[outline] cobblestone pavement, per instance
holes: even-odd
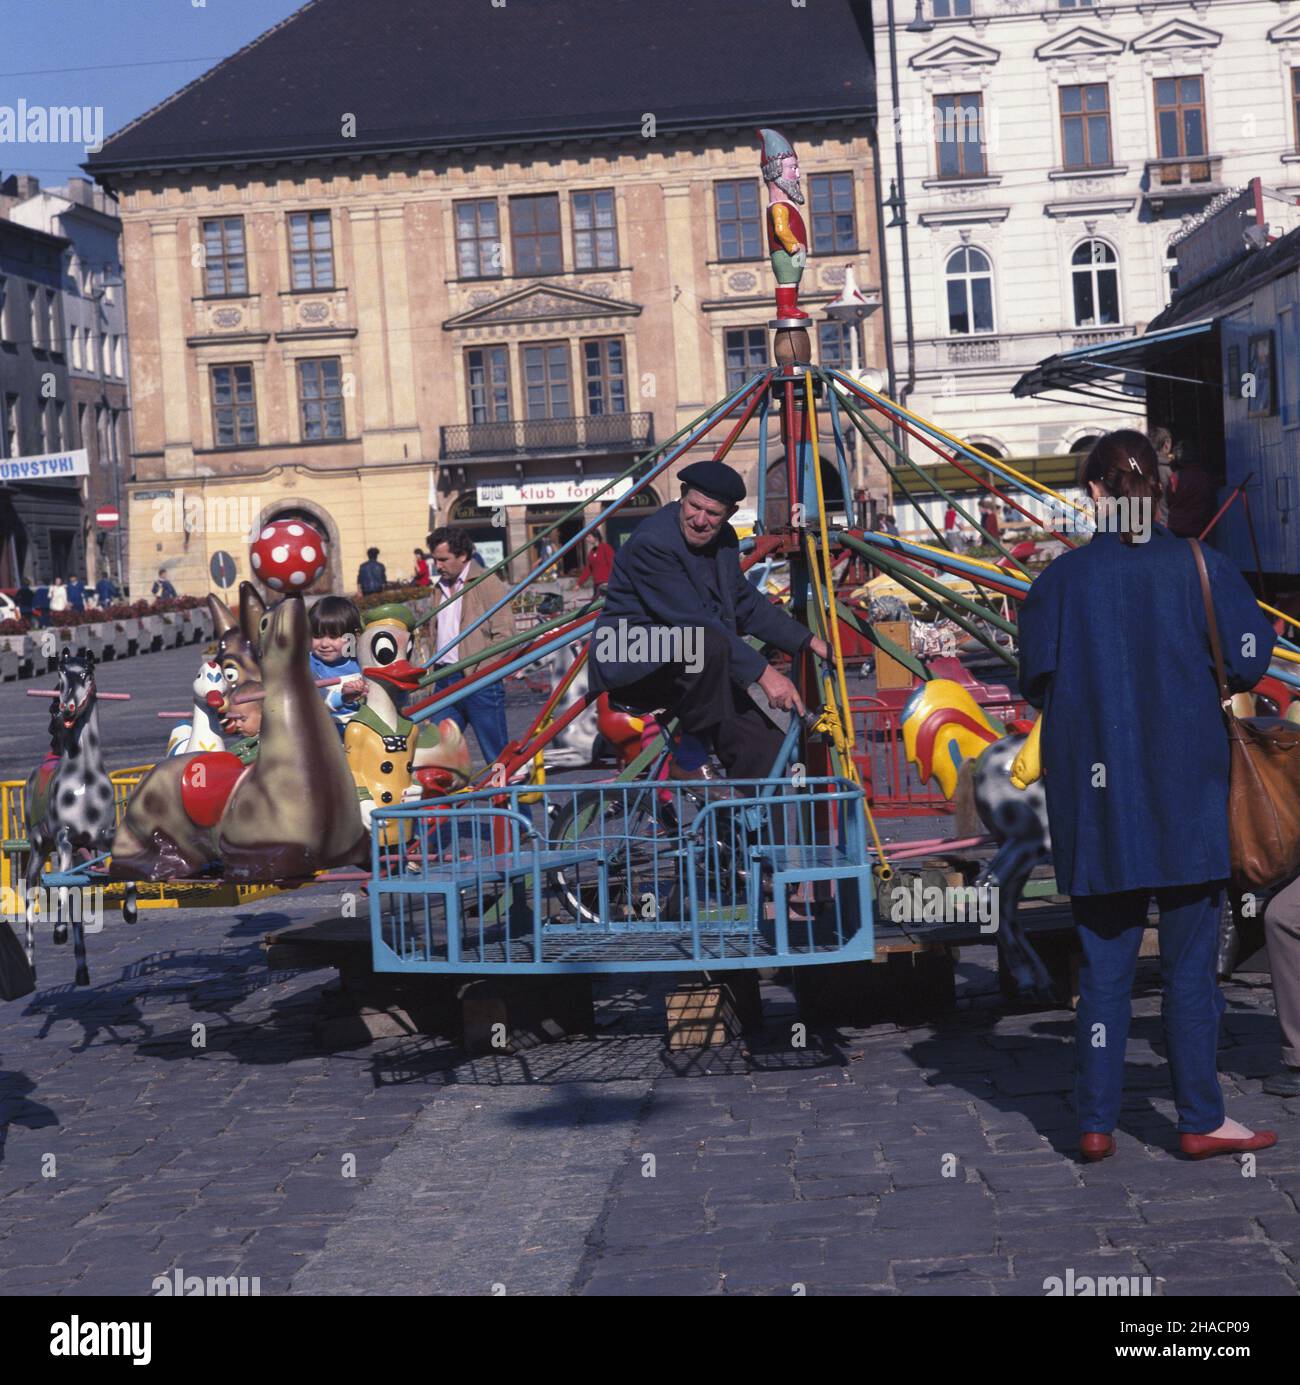
[[[754,1046],[677,1055],[662,1048],[662,997],[601,986],[597,1038],[549,1046],[520,1057],[469,1060],[440,1040],[396,1040],[333,1055],[315,1049],[310,1028],[328,972],[269,974],[256,944],[267,928],[320,911],[323,897],[306,892],[227,914],[145,912],[133,930],[114,920],[89,940],[93,987],[73,989],[71,949],[44,945],[41,990],[6,1008],[0,1044],[0,1293],[149,1293],[156,1275],[257,1275],[262,1292],[648,1294],[840,1292],[1041,1295],[1051,1275],[1149,1277],[1153,1293],[1293,1295],[1300,1285],[1300,1124],[1284,1102],[1260,1095],[1259,1079],[1279,1058],[1268,986],[1229,985],[1221,1068],[1233,1115],[1280,1129],[1281,1145],[1260,1155],[1252,1178],[1232,1159],[1187,1163],[1171,1152],[1175,1137],[1151,971],[1145,970],[1129,1056],[1129,1091],[1116,1159],[1088,1167],[1073,1159],[1068,1012],[999,1013],[991,1004],[990,948],[963,952],[957,1013],[937,1024],[810,1033],[806,1047],[793,1047],[795,1010],[787,992],[766,987],[766,1028]],[[193,1025],[206,1025],[206,1047],[195,1047]]]

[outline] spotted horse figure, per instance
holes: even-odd
[[[64,650],[58,663],[59,683],[50,714],[51,750],[27,778],[24,791],[24,808],[30,844],[26,869],[26,950],[28,962],[35,974],[35,917],[40,879],[48,858],[56,853],[59,872],[71,870],[78,850],[94,857],[109,850],[115,831],[114,788],[102,761],[93,654],[76,655]],[[84,910],[71,909],[77,986],[89,985],[84,933]],[[61,890],[52,940],[58,945],[67,941],[67,891]],[[121,905],[126,923],[136,922],[136,889],[129,887]]]
[[[998,904],[997,944],[1001,959],[1021,998],[1030,1003],[1052,1003],[1056,998],[1049,972],[1018,922],[1018,905],[1033,869],[1052,860],[1045,792],[1038,766],[1040,719],[1031,725],[1014,721],[1010,732],[988,715],[959,683],[946,679],[933,679],[919,686],[904,706],[900,720],[907,759],[916,766],[923,780],[935,779],[947,799],[952,800],[962,766],[973,760],[971,775],[975,808],[986,829],[1000,843],[997,852],[976,878],[976,889],[996,887]]]

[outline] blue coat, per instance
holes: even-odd
[[[730,525],[724,525],[710,556],[691,551],[681,531],[679,501],[673,501],[639,524],[633,536],[618,550],[593,638],[590,665],[590,685],[599,691],[622,687],[646,676],[662,664],[597,659],[601,628],[617,629],[620,619],[629,626],[713,627],[724,635],[731,648],[733,681],[744,688],[757,681],[769,665],[763,655],[745,642],[744,635],[751,635],[790,654],[798,653],[812,637],[809,631],[777,607],[746,580],[740,569],[738,539]]]
[[[1043,773],[1058,889],[1073,896],[1225,880],[1230,874],[1227,829],[1228,747],[1197,571],[1189,543],[1154,524],[1148,542],[1125,546],[1118,534],[1103,534],[1058,558],[1034,581],[1020,612],[1020,686],[1030,704],[1043,708]],[[1234,692],[1248,690],[1267,671],[1275,633],[1234,564],[1203,544],[1229,684]]]

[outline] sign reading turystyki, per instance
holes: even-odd
[[[88,452],[85,448],[72,451],[0,460],[0,482],[11,481],[55,479],[66,477],[89,475]]]

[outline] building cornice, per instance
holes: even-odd
[[[638,130],[622,126],[599,125],[533,135],[503,131],[443,141],[427,136],[385,140],[367,146],[350,140],[345,148],[336,141],[277,150],[214,150],[209,154],[183,154],[116,160],[105,158],[85,162],[81,168],[104,187],[119,179],[166,178],[170,175],[227,170],[234,172],[322,164],[356,164],[369,160],[440,159],[454,165],[467,153],[505,155],[511,151],[564,150],[600,144],[647,146]],[[657,143],[669,135],[698,142],[701,136],[735,133],[750,142],[756,125],[776,126],[793,138],[796,130],[819,129],[843,130],[845,126],[872,121],[876,114],[875,101],[833,112],[822,108],[765,109],[714,120],[660,118],[657,123]]]

